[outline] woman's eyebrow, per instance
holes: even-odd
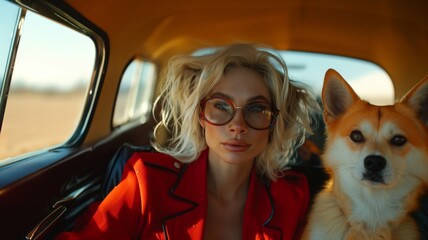
[[[265,97],[261,95],[260,95],[253,97],[248,100],[248,102],[256,101],[260,101],[261,100],[266,102],[269,103],[269,100]]]
[[[219,92],[215,92],[210,95],[210,98],[215,97],[219,97],[227,99],[234,101],[233,97],[230,96],[226,94]],[[247,102],[260,101],[264,101],[268,103],[269,103],[269,101],[265,96],[261,95],[257,95],[257,96],[252,97],[247,100]]]
[[[228,99],[232,100],[234,99],[230,96],[226,94],[219,92],[215,92],[211,94],[210,97],[210,98],[215,97],[219,97]]]

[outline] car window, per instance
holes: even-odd
[[[324,77],[327,70],[332,68],[339,72],[348,82],[362,99],[366,100],[374,104],[385,105],[394,103],[395,99],[395,91],[390,77],[381,67],[371,62],[359,59],[343,56],[317,53],[300,51],[277,51],[282,57],[286,63],[290,79],[302,82],[310,86],[318,96],[321,94]],[[215,49],[202,49],[195,52],[194,55],[210,54]]]
[[[0,138],[0,165],[4,159],[12,158],[25,154],[31,153],[67,142],[75,132],[83,113],[94,69],[96,49],[93,41],[89,37],[31,11],[22,9],[23,13],[20,22],[21,29],[19,41],[15,52],[16,58],[7,57],[10,64],[6,66],[6,61],[0,61],[0,70],[14,69],[9,78],[5,77],[2,84],[2,93],[6,96],[1,99],[3,115]],[[4,9],[3,5],[18,7],[7,1],[1,1],[0,16],[3,16]],[[14,29],[13,22],[2,21],[2,27]],[[0,32],[0,42],[10,41]],[[7,46],[7,50],[13,50],[12,46]]]
[[[333,68],[341,74],[354,89],[357,94],[363,99],[378,105],[385,105],[394,103],[395,99],[395,92],[390,76],[380,66],[368,61],[342,56],[308,52],[292,51],[281,51],[280,53],[287,64],[290,78],[303,82],[311,86],[317,94],[321,93],[325,73],[329,68]]]
[[[151,112],[152,101],[154,82],[156,75],[156,68],[155,64],[145,60],[139,59],[135,59],[128,64],[128,65],[122,76],[119,91],[117,95],[113,120],[113,126],[116,127],[135,120],[139,120],[141,122],[146,122],[148,119]]]

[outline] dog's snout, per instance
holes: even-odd
[[[386,160],[384,157],[377,155],[369,155],[371,156],[367,156],[364,161],[364,165],[367,170],[374,172],[378,172],[384,169],[386,165]]]

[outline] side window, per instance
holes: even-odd
[[[113,126],[116,127],[135,120],[139,120],[141,122],[145,122],[149,117],[151,110],[154,82],[156,75],[156,67],[154,63],[137,58],[130,62],[130,63],[125,70],[122,77],[120,86],[115,105],[113,120]]]
[[[381,105],[393,104],[395,100],[395,93],[393,84],[388,74],[380,67],[374,63],[358,59],[348,57],[308,52],[292,51],[284,51],[280,53],[287,64],[290,78],[307,84],[313,88],[316,94],[321,94],[325,74],[328,69],[332,68],[339,72],[348,82],[362,99],[366,100],[374,104]]]
[[[29,10],[21,9],[20,32],[19,44],[7,46],[8,50],[15,53],[15,59],[8,55],[9,65],[6,61],[0,60],[0,71],[11,72],[10,76],[4,78],[0,83],[2,87],[1,112],[3,116],[1,124],[0,141],[0,165],[4,159],[11,158],[64,144],[73,136],[82,118],[94,69],[96,49],[93,40],[87,36]],[[8,11],[3,5],[8,6],[19,7],[7,1],[0,1],[0,18],[2,22],[2,29],[14,28],[13,22],[3,21],[3,17]],[[10,42],[0,31],[0,49],[3,49],[4,42]]]

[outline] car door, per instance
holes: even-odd
[[[108,163],[116,150],[125,142],[136,145],[144,145],[149,143],[153,124],[149,109],[151,105],[153,84],[155,74],[154,65],[138,57],[117,68],[123,68],[121,78],[111,83],[104,80],[104,74],[108,70],[109,42],[107,35],[66,4],[61,2],[53,4],[47,1],[25,1],[13,2],[0,0],[0,17],[2,24],[0,35],[1,52],[0,57],[1,88],[0,113],[1,130],[0,139],[0,218],[1,227],[0,239],[39,239],[52,238],[57,232],[71,228],[76,217],[85,210],[87,206],[98,199]],[[86,141],[88,131],[97,132],[96,127],[103,124],[110,125],[109,132],[100,132],[95,140]],[[111,118],[95,117],[95,110],[107,113]],[[100,95],[105,87],[113,88],[113,94]],[[142,110],[142,106],[135,103],[144,103],[146,107]],[[142,77],[133,77],[136,73],[142,75]]]

